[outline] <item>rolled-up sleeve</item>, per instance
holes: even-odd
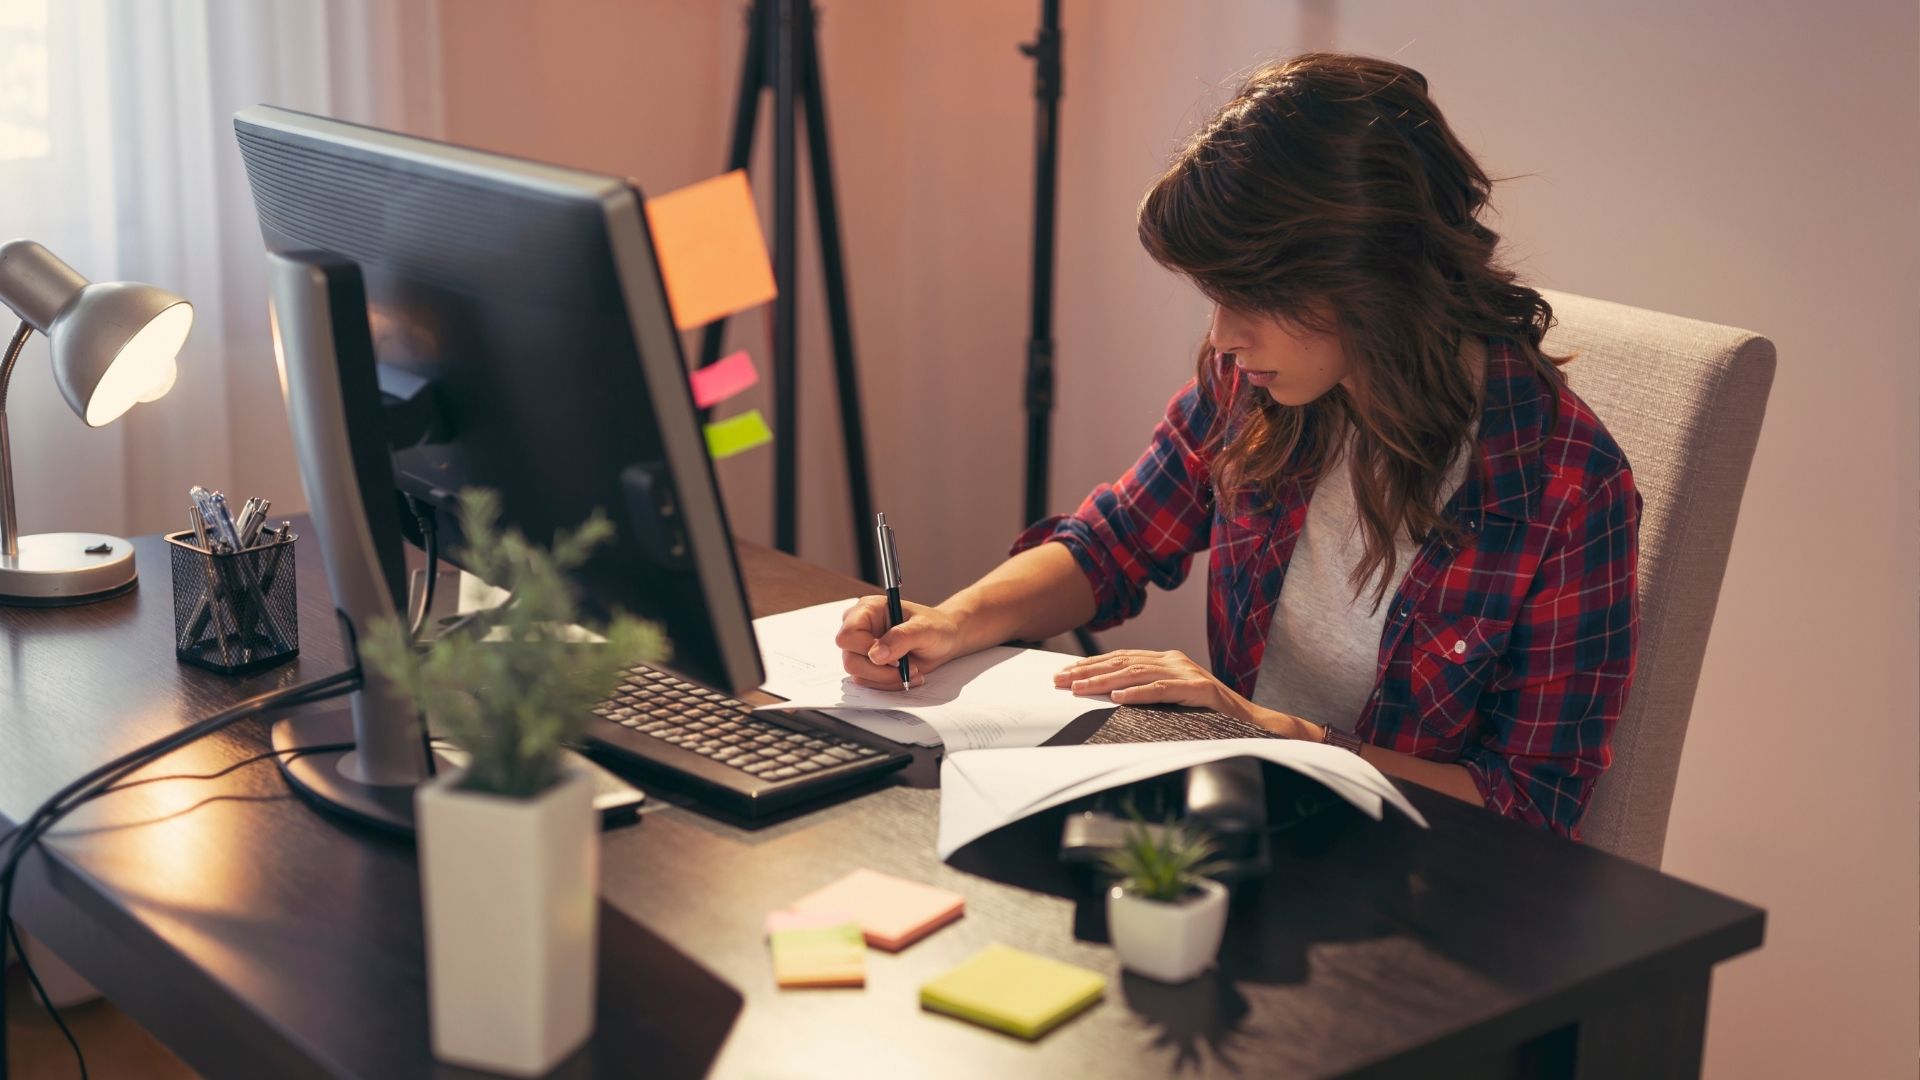
[[[1072,514],[1049,517],[1029,527],[1013,542],[1013,554],[1051,541],[1066,545],[1090,583],[1098,606],[1089,627],[1100,630],[1125,621],[1143,610],[1148,583],[1170,590],[1180,584],[1189,572],[1193,555],[1208,545],[1214,508],[1210,469],[1209,435],[1219,411],[1210,394],[1192,379],[1172,399],[1145,452],[1117,482],[1096,487]]]
[[[1487,806],[1507,816],[1575,838],[1596,781],[1611,761],[1610,740],[1633,680],[1639,623],[1636,571],[1640,497],[1628,472],[1621,470],[1586,495],[1556,527],[1508,642],[1506,677],[1482,700],[1485,717],[1478,739],[1463,749],[1459,762],[1468,769]]]

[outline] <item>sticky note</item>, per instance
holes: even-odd
[[[995,943],[955,968],[923,985],[919,996],[924,1007],[1032,1040],[1103,998],[1107,979],[1095,972]]]
[[[776,983],[783,987],[832,987],[864,985],[866,947],[859,926],[849,920],[830,926],[778,930],[769,937]]]
[[[847,911],[858,921],[870,946],[894,952],[960,917],[964,911],[964,897],[946,890],[862,868],[790,905],[790,910],[798,912],[819,911]]]
[[[758,409],[705,425],[705,434],[710,454],[715,460],[724,459],[769,442],[773,436]]]
[[[736,312],[766,302],[775,296],[776,287],[756,209],[744,171],[738,170],[647,200],[645,210],[676,326],[685,331]]]
[[[699,408],[708,408],[741,392],[757,383],[758,373],[748,353],[743,349],[689,375],[695,405]]]
[[[857,924],[857,920],[849,913],[842,911],[806,911],[779,910],[768,913],[765,928],[769,935],[785,930],[814,929],[849,924]]]

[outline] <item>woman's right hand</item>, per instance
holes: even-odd
[[[936,608],[903,601],[905,621],[889,630],[888,604],[885,595],[860,597],[845,613],[835,642],[843,651],[843,667],[858,685],[881,690],[901,690],[898,659],[908,654],[911,686],[923,685],[925,675],[959,653],[959,627],[951,616]]]

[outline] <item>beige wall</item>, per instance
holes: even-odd
[[[1912,3],[1605,5],[1358,3],[1068,3],[1059,311],[1061,389],[1053,479],[1059,505],[1126,465],[1187,367],[1206,309],[1140,255],[1132,233],[1133,204],[1174,143],[1234,72],[1264,57],[1324,46],[1396,55],[1426,72],[1454,124],[1503,184],[1498,224],[1522,270],[1541,284],[1756,329],[1776,340],[1782,356],[1682,763],[1666,869],[1770,908],[1767,948],[1721,969],[1715,987],[1707,1069],[1712,1076],[1913,1075],[1916,1050],[1920,821],[1916,817],[1916,596],[1920,254],[1920,29]],[[1038,5],[1022,0],[943,4],[824,0],[823,42],[878,504],[899,522],[914,593],[926,599],[955,587],[996,559],[1019,517],[1023,428],[1020,407],[1032,129],[1030,67],[1013,46],[1031,35]],[[444,6],[447,131],[458,140],[632,175],[662,191],[719,170],[741,41],[735,3],[453,0]],[[805,556],[852,567],[816,280],[803,280]],[[1163,597],[1110,641],[1203,649],[1197,589]],[[767,453],[725,464],[722,477],[739,532],[767,535]],[[764,354],[764,322],[743,318],[733,336]]]

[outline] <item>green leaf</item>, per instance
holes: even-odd
[[[360,657],[369,669],[391,681],[423,714],[471,755],[465,788],[514,797],[532,797],[557,780],[563,751],[580,741],[590,709],[614,690],[627,668],[660,662],[670,656],[670,644],[658,625],[620,613],[595,631],[606,639],[604,644],[569,641],[568,627],[582,622],[569,571],[584,565],[595,548],[613,538],[615,529],[598,509],[576,530],[560,530],[546,549],[532,543],[516,529],[499,529],[500,498],[484,488],[462,491],[459,515],[467,546],[458,554],[466,568],[510,593],[508,603],[476,622],[475,631],[441,639],[424,649],[415,647],[397,618],[374,624],[360,643]],[[501,640],[482,641],[494,629]]]

